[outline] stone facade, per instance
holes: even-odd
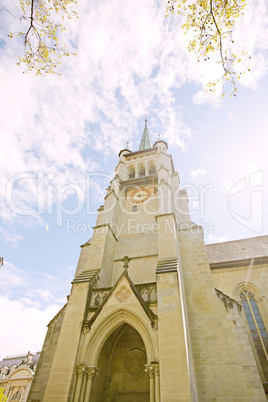
[[[4,400],[8,402],[10,401],[19,402],[26,402],[35,373],[38,361],[40,356],[40,352],[33,354],[32,355],[29,351],[27,355],[19,355],[7,357],[0,361],[0,389],[3,389]]]
[[[266,401],[267,332],[268,258],[268,237],[259,238],[208,246],[204,244],[202,229],[191,221],[187,205],[187,195],[181,186],[165,141],[159,140],[152,147],[144,149],[148,132],[146,127],[143,136],[143,145],[137,153],[125,149],[120,152],[115,175],[106,193],[104,205],[100,207],[93,237],[82,248],[68,303],[50,324],[28,401],[62,402],[143,401],[157,402],[194,401]]]

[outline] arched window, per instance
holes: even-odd
[[[251,290],[247,289],[243,289],[240,294],[240,297],[248,324],[252,338],[256,349],[266,382],[268,382],[268,337],[267,330],[260,311],[258,297],[257,299]]]
[[[141,292],[141,295],[144,301],[148,301],[148,290],[145,288],[143,288]]]
[[[21,395],[20,391],[17,391],[12,397],[11,401],[15,401],[20,400]]]
[[[101,298],[99,294],[97,294],[95,298],[94,304],[96,305],[94,306],[99,306],[101,303]]]
[[[135,178],[135,168],[134,166],[130,166],[128,169],[128,178],[131,179]]]
[[[139,177],[141,177],[145,176],[145,168],[144,164],[140,164],[138,168]]]
[[[156,168],[154,163],[152,162],[150,163],[148,169],[149,167],[149,175],[152,175],[156,173]]]
[[[156,301],[157,299],[156,287],[154,286],[150,288],[150,300],[152,301]]]

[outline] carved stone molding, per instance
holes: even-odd
[[[145,370],[144,370],[147,374],[151,380],[152,377],[153,379],[155,374],[154,371],[153,366],[150,364],[146,365],[145,366]]]
[[[158,329],[158,321],[154,320],[156,321],[151,322],[152,328],[153,330],[157,331]]]
[[[144,301],[149,303],[153,303],[157,302],[157,292],[156,283],[149,283],[145,284],[140,284],[136,285],[136,287]]]
[[[84,365],[78,365],[77,363],[76,368],[78,376],[81,376],[85,371],[86,373],[87,367]]]
[[[122,303],[124,302],[130,297],[131,293],[129,289],[125,286],[123,286],[125,285],[121,286],[115,294],[115,297]]]
[[[135,285],[139,293],[143,299],[146,303],[156,303],[157,301],[157,290],[156,283],[155,282],[151,283],[139,284]],[[90,305],[91,310],[92,309],[96,309],[102,304],[109,294],[111,288],[102,288],[100,289],[93,289],[92,294]]]
[[[83,333],[86,334],[90,331],[91,325],[90,326],[90,321],[86,321],[86,319],[83,323],[83,327],[82,330],[83,328]]]
[[[154,372],[155,376],[159,376],[159,364],[157,361],[156,363],[152,363],[152,365]]]
[[[99,369],[97,367],[93,366],[87,366],[86,369],[88,376],[89,379],[93,379],[94,378],[98,375],[99,371]]]
[[[159,363],[157,362],[153,362],[150,364],[146,364],[145,367],[145,372],[148,374],[149,378],[153,378],[159,376]]]
[[[129,351],[126,357],[125,362],[125,367],[126,371],[129,376],[137,378],[142,376],[143,374],[144,376],[144,368],[146,361],[146,356],[144,352],[142,350],[138,349],[134,349],[130,351]]]

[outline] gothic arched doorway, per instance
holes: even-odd
[[[147,360],[146,352],[144,343],[138,332],[131,326],[127,324],[123,324],[112,333],[105,342],[100,353],[97,366],[99,371],[92,384],[90,397],[90,401],[99,402],[146,402],[150,400],[150,391],[149,378],[144,371]]]

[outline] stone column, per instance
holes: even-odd
[[[92,380],[98,375],[98,371],[97,367],[93,366],[88,366],[87,369],[87,375],[88,373],[87,379],[85,395],[85,401],[89,402],[90,392],[91,392]]]
[[[84,401],[85,392],[86,388],[87,380],[87,375],[86,370],[85,370],[83,375],[81,389],[80,395],[81,401]]]
[[[155,378],[155,402],[160,402],[160,389],[159,372],[159,363],[153,363],[154,374]]]
[[[77,368],[77,377],[75,393],[74,398],[74,402],[79,402],[80,400],[81,387],[84,371],[85,373],[86,368],[82,365],[78,365]]]
[[[150,380],[150,402],[155,402],[155,378],[153,366],[148,364],[149,365],[145,365],[146,368],[145,371],[148,375]]]

